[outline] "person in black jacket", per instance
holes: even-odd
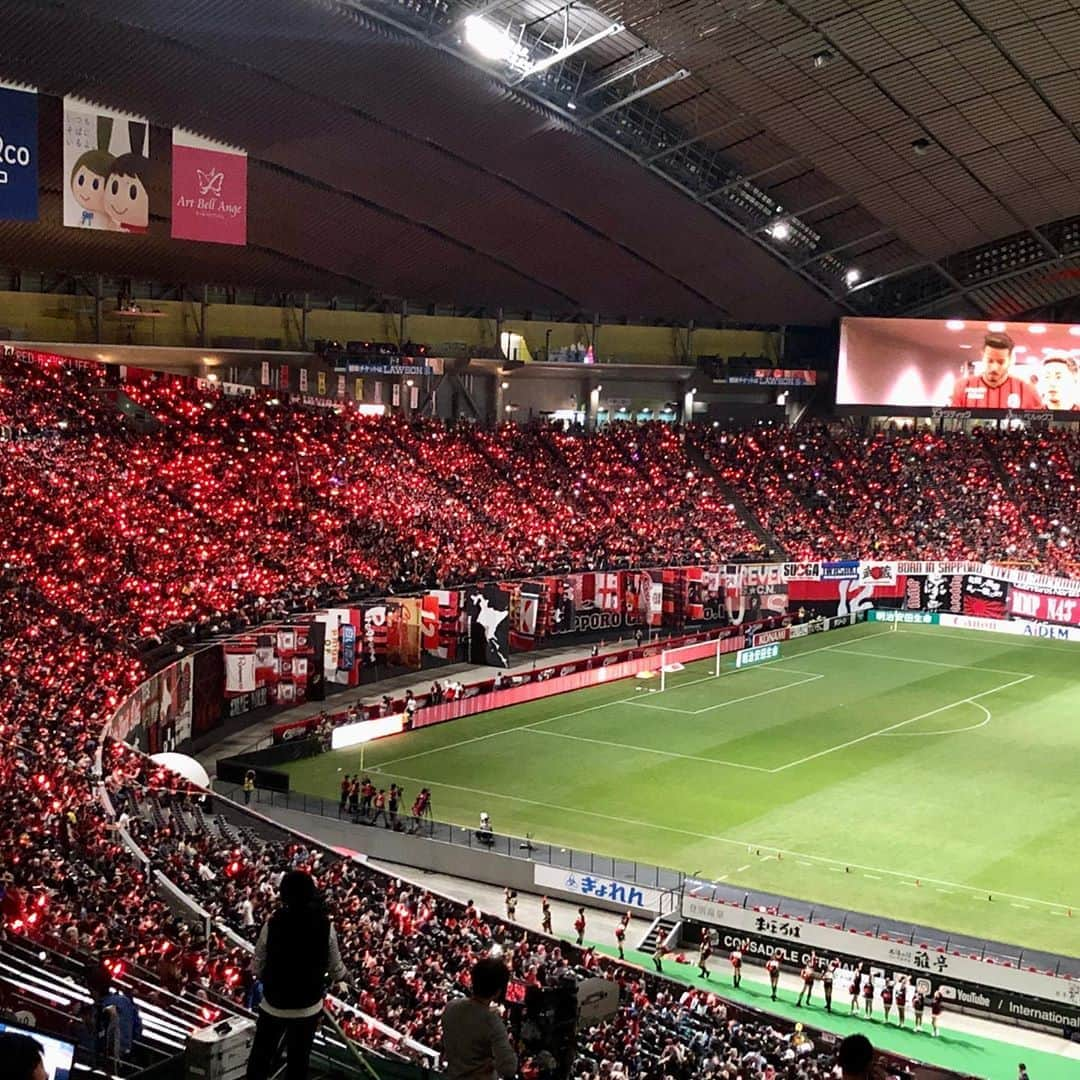
[[[284,1042],[287,1057],[286,1080],[306,1080],[312,1044],[322,1013],[328,971],[337,982],[345,979],[346,971],[340,956],[336,934],[311,876],[301,871],[290,871],[283,876],[280,887],[281,908],[264,924],[257,942],[253,962],[254,975],[263,982],[263,996],[258,1013],[255,1035],[247,1066],[247,1080],[268,1080]]]

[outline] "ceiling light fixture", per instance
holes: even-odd
[[[480,15],[470,15],[464,21],[464,34],[466,43],[483,57],[493,61],[508,61],[514,54],[517,47],[505,29],[496,26]]]
[[[769,229],[769,233],[773,239],[780,241],[785,241],[790,237],[791,231],[788,221],[780,220],[771,225]]]
[[[861,278],[861,272],[855,268],[851,268],[846,272],[844,280],[849,287],[853,286],[858,283]]]

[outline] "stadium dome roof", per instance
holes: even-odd
[[[842,313],[1017,313],[1073,295],[1080,257],[1080,109],[1076,92],[1080,14],[1073,0],[719,0],[594,0],[593,6],[549,0],[283,0],[66,2],[0,1],[0,78],[31,82],[43,91],[40,223],[0,223],[0,246],[9,265],[296,290],[385,295],[466,307],[497,303],[532,311],[772,322],[820,322]],[[60,227],[60,104],[67,93],[150,117],[161,205],[167,185],[167,128],[176,124],[247,148],[250,155],[249,247],[243,249],[170,240],[162,220],[144,237],[89,233]],[[482,16],[514,45],[510,58],[484,59],[461,38],[467,14]]]

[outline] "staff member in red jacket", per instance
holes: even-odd
[[[576,944],[582,947],[586,928],[586,918],[583,906],[577,909],[577,917],[574,923],[574,929],[577,935]]]
[[[965,409],[1003,409],[1038,410],[1045,408],[1035,387],[1018,376],[1010,374],[1013,363],[1015,344],[1007,333],[990,331],[984,337],[981,359],[977,373],[955,383],[950,403],[950,407]]]

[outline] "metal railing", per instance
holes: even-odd
[[[478,829],[425,817],[419,820],[404,813],[397,818],[407,834],[474,850],[529,860],[534,862],[677,894],[681,893],[686,874],[678,870],[538,841],[532,838],[492,832],[482,839]],[[353,817],[348,810],[341,812],[339,801],[297,792],[278,792],[257,788],[252,794],[252,805],[291,810],[352,823]],[[213,786],[216,793],[243,805],[242,787],[214,780]],[[355,828],[381,827],[359,822]]]

